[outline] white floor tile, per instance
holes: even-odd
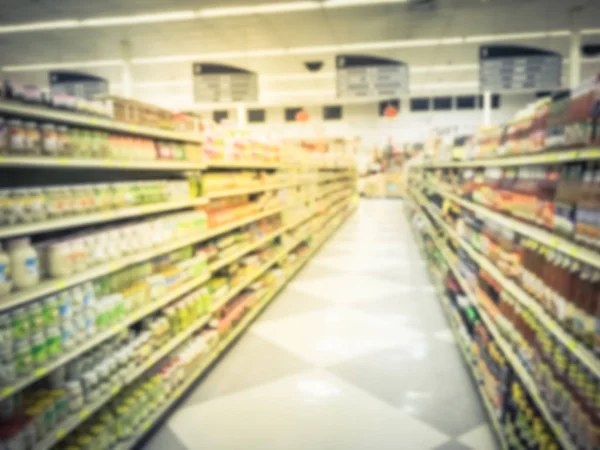
[[[346,275],[329,276],[314,280],[309,281],[299,280],[293,284],[294,288],[341,305],[346,305],[361,301],[379,297],[396,295],[400,297],[406,295],[415,295],[410,285],[364,275],[358,273],[354,273],[350,276]]]
[[[197,405],[178,412],[171,422],[171,427],[182,441],[190,448],[203,448],[213,450],[241,450],[246,449],[269,450],[306,450],[310,449],[337,450],[362,450],[366,449],[395,450],[402,448],[413,450],[429,450],[448,440],[447,436],[428,425],[402,412],[330,374],[319,371],[311,371]]]
[[[477,450],[495,450],[499,448],[492,427],[487,424],[483,424],[459,437],[458,441]]]
[[[434,336],[438,339],[446,342],[455,343],[454,335],[450,329],[446,329],[435,333]]]
[[[405,318],[395,316],[385,317],[342,308],[335,308],[258,324],[253,328],[253,332],[310,363],[320,366],[329,366],[366,353],[401,346],[408,346],[419,352],[427,334],[418,329],[408,325]]]

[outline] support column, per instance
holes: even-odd
[[[581,34],[579,30],[573,30],[571,34],[570,43],[569,66],[570,70],[569,75],[569,81],[568,86],[572,89],[576,87],[580,84],[581,80]]]
[[[486,126],[492,125],[491,124],[492,98],[492,94],[491,91],[484,91],[483,96],[483,125]]]
[[[131,53],[131,43],[127,40],[121,40],[121,54],[123,62],[122,82],[123,90],[123,96],[129,98],[133,97],[132,63],[131,65],[132,58]]]
[[[247,117],[246,108],[244,104],[237,104],[236,109],[237,119],[236,124],[238,128],[245,128],[247,124]]]

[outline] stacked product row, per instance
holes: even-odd
[[[446,258],[455,268],[457,278],[483,320],[482,329],[501,345],[499,354],[504,354],[505,363],[522,381],[519,391],[533,400],[545,426],[549,426],[553,437],[561,448],[595,449],[600,441],[600,372],[598,364],[598,276],[596,267],[579,260],[577,252],[563,253],[551,245],[547,245],[506,226],[502,219],[465,205],[458,194],[474,199],[477,192],[496,189],[498,185],[487,185],[485,179],[469,168],[458,174],[452,169],[440,169],[439,173],[417,172],[412,180],[415,187],[412,192],[416,203],[422,206],[432,224],[442,231],[441,243]],[[510,443],[514,428],[505,426],[501,432]],[[507,405],[503,399],[499,405]]]
[[[5,180],[0,193],[0,294],[0,448],[24,450],[59,448],[130,448],[251,321],[353,208],[355,181],[352,167],[299,169],[280,173],[276,168],[224,167],[217,172],[188,171],[190,167],[150,166],[134,174],[115,168],[101,166],[65,176],[64,168],[43,163],[39,167],[0,165],[0,179]],[[165,133],[158,129],[154,138],[146,128],[144,138],[157,139]],[[182,143],[198,144],[194,139],[179,135]]]
[[[562,91],[552,96],[546,97],[520,111],[510,123],[482,127],[474,134],[461,134],[451,130],[431,138],[426,152],[434,161],[451,161],[472,160],[511,155],[529,155],[548,150],[570,148],[576,149],[600,144],[600,73],[575,88],[567,91]]]
[[[471,302],[472,293],[462,288],[470,289],[468,279],[455,276],[463,272],[468,264],[460,263],[459,270],[445,258],[459,258],[446,244],[441,243],[434,229],[425,225],[433,220],[420,210],[414,217],[415,227],[422,236],[424,244],[424,250],[443,305],[469,367],[478,385],[480,394],[495,428],[498,432],[502,448],[508,449],[547,450],[557,450],[561,448],[561,444],[546,421],[536,402],[527,391],[526,384],[512,367],[503,349],[479,313],[479,308]],[[439,247],[446,247],[442,252]]]

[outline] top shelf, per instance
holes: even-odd
[[[543,164],[550,164],[600,159],[600,148],[584,148],[586,149],[562,150],[533,154],[483,159],[478,159],[459,161],[443,161],[423,162],[414,166],[426,169],[433,168],[475,167],[506,166]]]
[[[86,114],[57,110],[40,106],[36,106],[0,100],[0,115],[9,115],[40,120],[50,121],[54,121],[67,124],[130,134],[152,138],[188,142],[199,144],[201,143],[201,139],[200,135],[189,133],[183,133],[125,123],[106,118],[84,115]]]

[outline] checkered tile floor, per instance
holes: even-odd
[[[289,285],[145,446],[149,450],[205,449],[210,450],[399,450],[458,450],[462,449],[497,450],[498,446],[474,386],[460,355],[426,274],[426,269],[412,240],[400,201],[363,200],[357,212]]]

